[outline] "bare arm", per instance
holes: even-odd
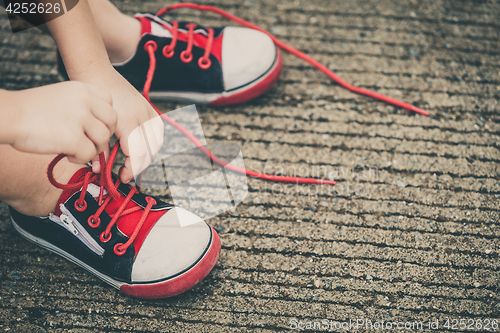
[[[133,177],[130,155],[130,149],[128,139],[130,133],[142,124],[153,118],[158,117],[156,113],[142,95],[113,68],[110,62],[90,9],[87,0],[80,0],[78,4],[70,11],[64,15],[48,23],[49,29],[54,38],[59,49],[70,79],[92,84],[104,89],[111,94],[114,107],[118,114],[118,121],[115,134],[120,141],[123,153],[127,156],[120,177],[123,182],[129,182]],[[150,137],[158,138],[152,148],[154,154],[158,151],[162,143],[163,135],[163,128],[160,120],[155,132]],[[142,159],[142,156],[135,156],[134,159]]]
[[[18,117],[16,117],[15,110],[16,106],[13,100],[13,93],[14,92],[0,89],[0,144],[12,144],[17,136],[16,131],[17,126],[18,122]]]
[[[71,80],[76,80],[87,73],[94,73],[101,70],[109,72],[114,70],[111,65],[105,47],[95,23],[89,6],[87,0],[80,0],[76,6],[70,11],[58,18],[46,23],[55,41],[63,59],[68,75]]]

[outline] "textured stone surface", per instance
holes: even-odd
[[[268,1],[220,0],[216,5],[262,26],[286,42],[310,54],[350,82],[413,103],[432,112],[430,117],[423,117],[351,93],[332,83],[326,76],[291,55],[284,55],[285,65],[281,80],[269,93],[245,105],[221,108],[198,106],[208,140],[229,140],[242,146],[247,168],[263,172],[330,178],[339,181],[336,187],[295,186],[249,179],[250,194],[237,209],[209,221],[220,231],[223,250],[215,270],[197,287],[183,295],[162,301],[139,301],[124,296],[72,264],[23,240],[11,227],[6,206],[0,204],[0,330],[15,332],[268,332],[289,330],[291,320],[309,321],[362,319],[374,321],[423,322],[425,331],[429,320],[438,320],[442,331],[447,319],[500,319],[499,277],[500,117],[500,30],[498,1],[372,1]],[[0,88],[19,89],[57,82],[54,41],[36,30],[11,35],[4,11],[0,12]],[[165,2],[113,1],[127,14],[161,9]],[[227,24],[214,15],[182,10],[175,17],[216,26]],[[166,103],[157,105],[167,112],[180,104]]]

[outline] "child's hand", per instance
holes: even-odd
[[[113,101],[113,106],[118,113],[118,121],[115,134],[120,141],[121,148],[123,152],[127,157],[120,174],[120,178],[122,182],[127,183],[131,181],[133,177],[140,173],[143,169],[147,167],[160,149],[163,142],[163,124],[156,112],[142,95],[112,67],[109,66],[108,70],[82,72],[76,77],[80,81],[94,84],[107,90],[112,95]],[[139,128],[142,125],[141,134],[144,130],[147,138],[147,142],[144,141],[144,134],[137,136],[135,131],[133,136],[129,136],[134,130]],[[134,169],[131,167],[134,163]]]
[[[9,125],[10,139],[6,141],[16,149],[21,151],[35,153],[62,153],[68,155],[69,160],[74,163],[86,163],[103,151],[109,148],[108,144],[110,137],[114,132],[117,124],[117,113],[113,107],[111,95],[103,89],[89,84],[74,81],[61,83],[19,91],[8,92],[8,104],[12,109],[6,109],[11,120]]]
[[[53,20],[47,24],[61,54],[68,76],[70,80],[93,84],[109,92],[112,96],[113,106],[118,113],[118,120],[116,130],[116,135],[120,141],[122,151],[127,157],[119,176],[122,182],[129,182],[136,175],[143,170],[139,170],[147,165],[160,149],[163,141],[163,124],[154,110],[140,93],[117,72],[110,63],[108,54],[97,26],[87,1],[81,1],[73,9],[64,15]],[[143,129],[149,126],[152,130],[147,133],[147,141],[130,139],[129,144],[129,136],[136,128]],[[139,166],[132,171],[132,164]],[[98,172],[96,167],[93,172]]]

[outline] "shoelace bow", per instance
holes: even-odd
[[[99,208],[95,213],[88,218],[88,225],[93,228],[99,227],[101,222],[100,216],[111,200],[115,200],[122,196],[117,190],[121,182],[119,178],[114,184],[111,176],[113,163],[119,148],[119,142],[117,142],[113,148],[107,163],[103,152],[99,156],[101,170],[100,174],[95,174],[91,171],[87,172],[82,181],[69,184],[62,184],[56,181],[53,175],[53,170],[55,166],[65,155],[61,154],[54,158],[49,165],[47,172],[49,180],[55,187],[65,190],[82,189],[79,197],[75,202],[74,206],[77,211],[84,212],[87,208],[87,203],[85,200],[85,195],[89,184],[97,181],[100,185],[100,191],[98,201]],[[111,230],[119,218],[143,209],[143,208],[137,205],[131,208],[125,209],[133,197],[139,191],[134,187],[129,187],[130,191],[114,214],[110,214],[111,219],[106,228],[100,235],[100,241],[104,243],[108,242],[112,238]],[[114,253],[117,255],[123,255],[136,238],[152,207],[156,204],[156,200],[151,197],[146,197],[147,204],[141,217],[137,223],[133,232],[126,243],[117,243],[114,247]],[[106,189],[107,194],[103,193]]]

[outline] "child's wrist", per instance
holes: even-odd
[[[111,72],[115,70],[109,61],[109,59],[105,59],[98,61],[76,68],[67,68],[67,72],[70,80],[82,81],[86,81],[86,80],[97,76],[98,77],[104,75],[109,75],[110,71]]]

